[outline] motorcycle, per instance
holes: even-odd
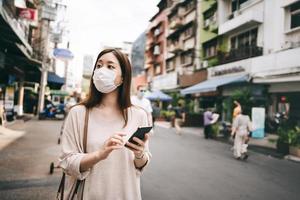
[[[62,120],[64,119],[66,114],[65,110],[65,106],[63,104],[55,105],[50,101],[48,101],[45,106],[44,110],[40,113],[39,114],[39,118],[40,120],[45,119],[55,119]]]
[[[276,133],[278,129],[284,120],[287,119],[286,116],[285,112],[277,112],[274,116],[273,118],[268,118],[266,121],[266,131],[272,133]]]

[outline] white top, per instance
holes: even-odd
[[[244,135],[248,135],[251,130],[252,132],[252,126],[251,121],[249,116],[240,114],[234,118],[232,126],[232,127],[237,129],[236,130],[237,135],[243,136]]]
[[[149,99],[142,97],[144,98],[140,99],[136,96],[132,96],[131,99],[132,104],[140,107],[144,109],[149,113],[152,113],[153,111],[150,101],[151,100],[147,100]]]
[[[59,164],[69,176],[67,176],[65,192],[67,196],[76,179],[86,179],[83,193],[84,199],[93,200],[105,200],[109,199],[120,200],[141,200],[140,185],[140,179],[141,171],[136,169],[134,163],[134,153],[125,147],[119,150],[115,150],[109,155],[107,159],[101,161],[92,167],[89,171],[82,173],[79,170],[80,162],[84,155],[83,150],[83,139],[84,119],[86,110],[84,106],[80,105],[72,108],[65,122],[62,141],[62,153],[60,157]],[[100,108],[93,108],[90,112],[88,125],[87,148],[87,152],[92,152],[99,149],[109,137],[119,132],[127,134],[126,140],[132,135],[138,127],[143,127],[148,126],[147,114],[143,109],[133,106],[128,109],[128,125],[123,129],[124,122],[123,118],[105,114]],[[148,158],[148,165],[151,155],[148,149],[148,144],[146,144],[146,155]]]

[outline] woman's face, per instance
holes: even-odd
[[[120,64],[118,60],[113,53],[109,52],[101,56],[98,60],[96,66],[96,68],[106,67],[107,69],[112,70],[115,72],[116,76],[115,81],[115,85],[119,85],[121,84],[123,79],[122,77],[122,73]]]

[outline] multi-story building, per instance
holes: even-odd
[[[34,52],[32,44],[37,23],[37,5],[36,1],[18,1],[0,0],[0,45],[0,106],[4,105],[8,119],[9,120],[13,119],[14,112],[14,108],[18,115],[23,115],[24,98],[26,100],[24,84],[26,86],[28,82],[39,82],[39,76],[41,64],[38,60],[34,59]],[[17,90],[17,99],[14,95]]]
[[[209,96],[222,97],[224,102],[231,98],[235,91],[241,91],[244,87],[249,90],[254,102],[253,106],[265,106],[270,118],[276,111],[288,113],[294,119],[299,122],[300,120],[300,108],[296,100],[300,98],[299,62],[300,63],[300,0],[287,0],[283,1],[277,0],[270,1],[266,0],[210,0],[208,1],[202,1],[202,7],[201,9],[203,22],[201,30],[202,66],[207,67],[208,75],[208,80],[181,91],[182,94],[205,95],[213,93]],[[227,111],[228,117],[233,110],[228,107]]]
[[[94,63],[93,56],[91,55],[85,55],[83,58],[83,66],[82,83],[82,91],[86,93],[87,94],[89,90],[90,82],[93,71]]]
[[[166,72],[166,64],[165,60],[167,55],[167,40],[168,20],[167,16],[168,8],[171,4],[171,0],[161,0],[158,4],[159,11],[150,19],[150,23],[147,31],[146,38],[145,68],[145,72],[147,77],[147,81],[151,89],[163,89],[160,87],[167,87],[171,86],[172,87],[177,85],[177,81],[172,77],[168,78],[163,76]],[[168,79],[167,82],[163,83],[160,81]]]

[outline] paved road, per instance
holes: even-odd
[[[144,200],[177,200],[191,199],[216,200],[223,199],[227,200],[262,199],[298,200],[300,195],[300,164],[274,158],[252,152],[248,162],[237,161],[232,158],[229,145],[211,140],[205,140],[198,135],[186,134],[180,136],[175,134],[173,129],[157,128],[155,134],[151,139],[150,145],[153,156],[151,163],[144,173],[142,180],[142,192]],[[0,152],[0,200],[22,199],[39,200],[54,199],[60,175],[59,170],[52,175],[48,174],[50,162],[56,159],[59,152],[59,146],[56,144],[61,122],[57,121],[31,121],[14,128],[28,131],[25,135]]]

